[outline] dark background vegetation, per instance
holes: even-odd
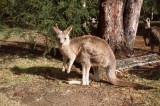
[[[94,18],[98,20],[97,17],[98,17],[99,5],[99,0],[24,0],[26,1],[20,0],[0,0],[0,28],[1,30],[5,28],[18,28],[15,30],[11,29],[10,32],[13,31],[21,32],[25,29],[29,29],[38,30],[42,35],[52,37],[50,38],[55,38],[52,29],[52,25],[58,26],[60,29],[64,29],[68,26],[72,24],[74,26],[73,29],[71,36],[81,35],[90,33],[95,35],[97,23],[92,23],[91,18]],[[143,8],[141,14],[141,20],[143,15],[151,17],[152,12],[153,14],[153,21],[157,21],[160,20],[160,6],[158,6],[158,0],[144,0],[143,4]],[[84,8],[84,4],[85,2],[86,6]]]

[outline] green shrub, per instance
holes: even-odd
[[[72,24],[74,26],[73,31],[72,30],[73,35],[78,34],[79,35],[92,32],[90,27],[89,29],[89,24],[85,29],[83,26],[84,21],[88,22],[90,17],[96,17],[98,13],[98,5],[97,7],[98,1],[96,0],[86,0],[86,7],[82,7],[84,0],[36,0],[1,0],[0,5],[0,13],[1,11],[0,20],[0,25],[6,25],[10,27],[17,27],[33,29],[37,29],[41,32],[44,32],[50,35],[54,35],[50,32],[52,32],[51,26],[56,24],[59,28],[64,29],[68,26]]]

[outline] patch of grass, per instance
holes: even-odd
[[[7,39],[14,36],[20,36],[21,34],[24,30],[20,28],[2,28],[0,31],[0,39]]]
[[[12,100],[9,99],[5,94],[1,93],[0,94],[0,105],[3,106],[23,106],[23,105],[16,101]]]
[[[22,97],[27,95],[26,94],[29,92],[33,92],[35,91],[29,89],[33,89],[37,92],[41,92],[38,90],[44,90],[48,89],[47,86],[54,85],[55,84],[50,84],[48,85],[48,83],[55,83],[55,82],[52,75],[56,75],[63,72],[60,71],[61,64],[62,65],[60,61],[59,60],[43,58],[43,57],[32,58],[25,56],[27,57],[21,57],[14,55],[15,56],[6,55],[4,56],[0,56],[0,102],[1,106],[17,106],[21,106],[21,104],[19,105],[18,100],[20,103]],[[53,78],[48,78],[51,76]],[[14,105],[9,105],[12,104]]]
[[[0,65],[1,67],[0,76],[1,74],[0,78],[2,82],[4,82],[3,86],[4,85],[13,85],[23,83],[25,82],[34,80],[40,77],[43,77],[43,75],[40,76],[40,75],[41,74],[45,74],[45,70],[47,73],[47,69],[48,69],[52,71],[55,71],[51,69],[59,68],[61,66],[60,61],[54,60],[47,60],[47,59],[42,57],[36,58],[28,58],[12,57],[12,58],[5,56],[7,57],[0,57],[4,59],[0,59],[3,61]]]

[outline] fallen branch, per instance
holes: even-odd
[[[117,70],[121,70],[129,68],[132,68],[136,66],[141,66],[151,64],[160,63],[160,56],[156,54],[149,54],[151,55],[147,55],[138,57],[130,58],[119,60],[117,60]]]

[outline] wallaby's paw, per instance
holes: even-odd
[[[67,70],[67,74],[71,73],[70,72],[70,70]]]
[[[67,74],[70,74],[70,71],[67,71]]]
[[[65,68],[62,68],[62,72],[65,72]]]

